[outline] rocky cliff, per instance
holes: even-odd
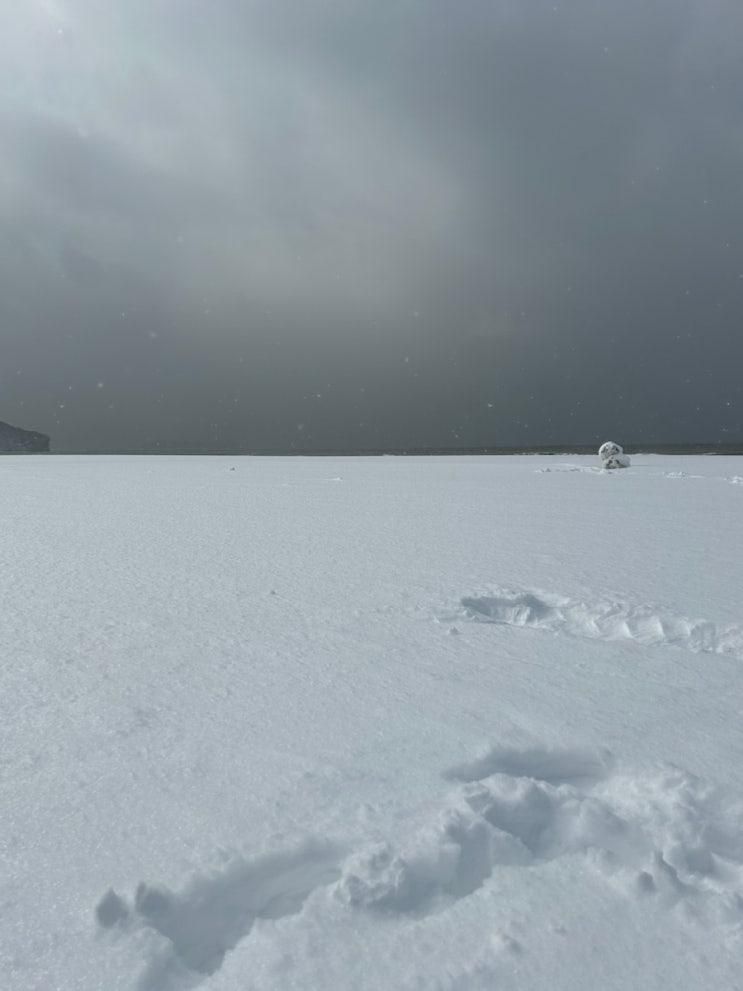
[[[0,421],[0,453],[37,453],[49,451],[50,439],[47,435],[39,432],[25,430]]]

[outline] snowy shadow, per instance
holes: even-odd
[[[169,991],[195,987],[221,967],[226,954],[248,935],[256,919],[277,919],[299,912],[309,895],[319,887],[330,884],[338,878],[338,850],[328,844],[308,843],[295,851],[267,855],[251,860],[236,860],[219,873],[194,878],[182,892],[174,893],[164,888],[143,884],[138,886],[132,907],[113,892],[109,892],[97,907],[98,922],[107,929],[115,925],[133,925],[154,930],[168,942],[149,964],[138,985],[139,991]]]
[[[467,782],[479,781],[495,774],[505,774],[515,777],[529,778],[555,785],[566,784],[593,784],[606,777],[611,767],[612,759],[608,751],[601,752],[577,749],[552,749],[537,747],[523,749],[503,747],[495,747],[480,757],[449,769],[444,776],[448,780]]]

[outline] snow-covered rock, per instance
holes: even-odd
[[[623,453],[623,447],[615,442],[611,441],[604,442],[599,449],[598,454],[599,457],[603,462],[613,457]]]
[[[27,452],[42,453],[49,452],[50,440],[48,436],[39,432],[26,430],[0,421],[0,453],[20,453]]]
[[[612,441],[606,441],[599,449],[598,454],[603,468],[612,469],[629,467],[631,463],[629,456],[625,455],[622,446]]]
[[[630,466],[631,462],[629,456],[625,454],[618,454],[610,458],[603,462],[602,467],[606,469],[626,468]]]

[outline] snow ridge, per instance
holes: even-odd
[[[714,653],[743,657],[743,628],[733,625],[719,627],[709,620],[689,618],[648,605],[604,599],[588,602],[552,594],[526,590],[499,589],[492,595],[465,597],[460,602],[467,620],[517,627],[528,627],[585,639],[612,641],[633,641],[645,645],[666,645],[682,647],[696,653]]]

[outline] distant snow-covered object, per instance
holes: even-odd
[[[598,452],[598,456],[603,462],[610,458],[623,453],[623,447],[615,442],[611,441],[607,441],[601,445]]]
[[[606,441],[599,449],[598,454],[603,468],[610,469],[629,467],[631,463],[629,457],[625,455],[622,446],[612,441]]]

